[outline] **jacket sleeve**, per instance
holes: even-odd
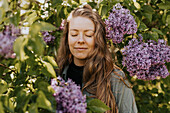
[[[132,89],[128,87],[121,81],[119,76],[118,76],[113,73],[112,72],[111,82],[111,86],[113,94],[115,97],[116,103],[118,107],[119,113],[136,113],[138,112],[134,96]],[[123,77],[125,77],[125,74],[123,72],[119,70],[115,70],[117,73],[118,74]],[[130,83],[126,80],[124,80],[127,85],[130,86]]]

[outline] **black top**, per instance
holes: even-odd
[[[68,70],[67,71],[67,80],[69,78],[73,80],[75,83],[81,87],[82,87],[83,71],[84,67],[85,66],[76,66],[74,63],[73,61],[69,66]]]

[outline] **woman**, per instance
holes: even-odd
[[[89,5],[86,5],[82,8],[78,8],[72,11],[68,17],[65,26],[63,36],[61,39],[60,46],[58,52],[57,62],[59,67],[59,73],[66,81],[69,77],[77,84],[81,86],[84,94],[100,99],[102,101],[112,109],[106,113],[137,113],[137,109],[135,101],[133,94],[132,89],[128,87],[129,85],[128,81],[124,80],[125,76],[123,72],[118,69],[114,64],[110,53],[107,46],[105,26],[101,18],[98,13],[93,11]]]

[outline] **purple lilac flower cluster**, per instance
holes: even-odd
[[[55,39],[56,38],[49,33],[50,32],[44,31],[42,33],[41,31],[44,41],[47,43],[45,44],[50,44],[54,42]]]
[[[69,80],[66,82],[59,76],[59,77],[56,78],[58,79],[52,79],[51,81],[51,85],[55,92],[53,95],[54,96],[57,103],[57,113],[86,113],[86,106],[87,108],[86,99],[86,95],[83,96],[82,91],[81,93],[80,87],[75,84],[71,79],[67,79]]]
[[[3,56],[5,58],[15,58],[15,53],[13,51],[13,44],[18,35],[20,35],[20,29],[15,27],[15,26],[11,24],[12,25],[6,25],[4,30],[1,32],[0,33],[0,56]]]
[[[133,34],[137,32],[137,25],[132,15],[131,15],[129,10],[122,7],[120,3],[117,3],[113,8],[109,15],[108,19],[105,20],[106,28],[106,36],[108,39],[112,39],[112,42],[116,44],[119,43],[120,43],[124,40],[123,37],[126,34]]]
[[[122,64],[127,67],[127,70],[130,74],[130,76],[134,76],[136,75],[138,79],[147,80],[153,80],[157,78],[158,77],[166,78],[169,74],[167,67],[165,66],[165,62],[170,62],[170,46],[168,46],[164,40],[160,39],[156,42],[152,40],[147,41],[146,43],[142,42],[142,40],[138,41],[137,39],[133,38],[133,39],[129,41],[129,45],[124,47],[123,51],[122,49],[123,59]]]

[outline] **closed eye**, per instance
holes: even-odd
[[[88,37],[92,37],[92,35],[85,35]]]
[[[77,34],[75,35],[70,35],[73,37],[79,36]]]

